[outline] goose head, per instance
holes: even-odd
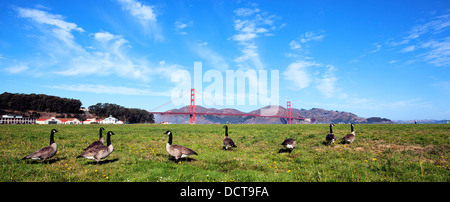
[[[171,131],[169,130],[168,130],[163,134],[170,135],[171,135]]]
[[[58,132],[56,129],[52,129],[51,133],[54,133]]]
[[[108,131],[107,134],[107,135],[111,136],[109,135],[114,135],[116,134],[111,131]]]

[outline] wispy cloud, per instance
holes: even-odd
[[[78,44],[73,32],[84,32],[86,31],[75,23],[64,20],[64,16],[47,12],[42,10],[25,8],[15,8],[20,18],[28,19],[41,32],[36,32],[34,36],[40,34],[36,44],[41,50],[39,57],[22,59],[21,63],[10,61],[9,68],[3,69],[10,73],[29,72],[35,75],[55,74],[65,76],[79,76],[96,75],[101,76],[112,75],[116,75],[124,78],[137,79],[144,82],[149,82],[153,76],[157,75],[169,78],[172,70],[181,68],[181,65],[171,64],[158,64],[128,53],[129,48],[131,47],[130,42],[120,35],[116,35],[107,31],[101,31],[85,35],[75,35],[85,42],[83,45]],[[153,20],[152,15],[136,14],[138,16],[149,21]],[[137,7],[141,6],[142,9],[146,10],[145,6],[137,3]],[[131,5],[130,9],[135,8]],[[123,1],[129,3],[132,1]],[[25,66],[22,64],[29,64]]]
[[[211,65],[213,65],[209,68],[217,69],[222,71],[227,70],[229,66],[224,57],[223,57],[218,53],[209,47],[207,42],[196,42],[198,43],[193,43],[191,46],[194,51],[204,60]]]
[[[293,63],[292,63],[287,67],[286,71],[282,72],[282,76],[284,76],[284,79],[293,82],[294,86],[297,90],[300,90],[309,86],[312,80],[311,76],[308,69],[310,67],[317,67],[321,65],[314,62],[304,61],[298,61]]]
[[[182,35],[186,35],[188,33],[185,30],[185,29],[193,26],[193,22],[192,21],[188,21],[186,22],[185,20],[181,19],[177,19],[174,24],[175,28],[175,31],[180,34]]]
[[[275,15],[272,15],[267,12],[262,11],[258,8],[252,8],[239,8],[234,11],[234,29],[238,32],[230,37],[229,40],[237,41],[241,48],[242,55],[238,57],[234,60],[240,67],[245,68],[250,68],[263,69],[265,68],[263,63],[258,52],[257,42],[254,40],[262,36],[273,36],[273,33],[269,32],[278,29],[283,26],[275,26],[275,21],[279,18]]]
[[[37,24],[49,25],[52,29],[42,29],[42,31],[46,32],[58,39],[62,42],[69,48],[73,50],[82,51],[82,47],[77,44],[74,40],[74,35],[73,37],[72,31],[84,32],[84,30],[74,23],[64,21],[64,17],[60,15],[56,14],[52,14],[42,10],[37,9],[23,8],[16,8],[19,17],[28,19]],[[50,30],[51,32],[47,31]]]
[[[281,75],[282,75],[285,80],[291,81],[295,90],[301,90],[308,87],[312,86],[316,88],[325,98],[337,98],[344,99],[348,97],[347,93],[343,93],[341,89],[337,87],[338,82],[339,78],[335,74],[336,68],[332,65],[325,65],[311,61],[299,60],[298,61],[291,63]]]
[[[136,0],[117,0],[121,5],[123,10],[125,10],[139,22],[143,29],[146,34],[151,35],[154,39],[156,41],[160,41],[164,40],[164,38],[161,31],[161,27],[158,25],[157,20],[157,15],[155,11],[155,7],[151,5],[147,5]]]
[[[424,61],[437,66],[450,66],[450,37],[448,37],[450,29],[450,14],[446,14],[424,20],[414,26],[408,31],[406,36],[398,40],[391,39],[385,44],[394,47],[400,47],[399,53],[407,53],[416,54],[416,58],[408,61]]]
[[[340,91],[342,90],[336,87],[336,86],[338,79],[334,74],[335,68],[333,65],[328,65],[325,67],[329,69],[324,73],[323,73],[321,78],[316,79],[316,88],[327,98],[331,98],[336,97],[337,94],[339,98],[347,98],[347,94]]]
[[[309,45],[307,43],[311,41],[322,41],[325,36],[323,33],[323,32],[316,33],[312,32],[306,32],[296,39],[291,41],[289,44],[290,48],[294,50],[301,50],[305,47],[309,47]]]
[[[158,96],[170,96],[170,92],[152,92],[151,90],[147,89],[142,89],[134,88],[119,86],[111,86],[96,84],[77,84],[71,85],[63,84],[65,85],[60,85],[48,86],[51,88],[58,89],[62,89],[70,91],[83,92],[102,94],[126,95],[137,95]]]

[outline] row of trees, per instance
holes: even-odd
[[[0,94],[0,109],[6,109],[25,112],[30,110],[37,111],[46,112],[69,113],[80,113],[80,108],[82,104],[80,100],[74,99],[63,98],[55,96],[51,96],[42,94],[19,94],[4,92],[6,93]]]
[[[119,119],[129,123],[154,123],[154,115],[149,113],[146,111],[141,109],[131,108],[127,108],[116,104],[104,103],[96,103],[98,104],[89,106],[89,112],[103,118],[107,117],[111,115]]]

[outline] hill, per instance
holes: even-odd
[[[328,110],[317,108],[313,108],[309,110],[292,108],[291,113],[293,117],[311,118],[313,123],[394,123],[390,120],[385,118],[376,117],[366,118],[359,117],[352,113],[348,112]],[[239,116],[204,115],[203,115],[196,115],[196,124],[224,124],[228,123],[239,124],[285,124],[286,120],[282,118],[260,117],[253,117],[247,116],[243,117]],[[178,124],[185,124],[189,123],[189,115],[155,115],[155,123],[166,122]],[[226,109],[207,108],[199,106],[196,106],[196,112],[205,113],[246,113],[235,109],[225,108]],[[286,115],[286,108],[277,105],[277,111],[275,111],[275,115],[282,116]],[[189,112],[189,105],[181,108],[168,110],[167,112]],[[267,109],[271,106],[267,106],[247,113],[250,114],[261,114],[261,109]],[[292,124],[305,123],[310,123],[306,121],[293,119]]]

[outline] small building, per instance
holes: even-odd
[[[36,123],[39,124],[60,124],[64,123],[58,118],[53,117],[49,118],[41,118],[36,120]]]
[[[110,116],[104,119],[99,122],[101,124],[122,124],[124,123],[111,115]]]
[[[35,124],[37,120],[29,117],[24,117],[20,115],[2,115],[2,116],[0,120],[0,124]]]
[[[61,122],[61,124],[81,124],[81,121],[76,118],[60,118]]]
[[[88,119],[82,122],[84,124],[97,124],[101,121],[99,119],[93,118],[92,119]]]

